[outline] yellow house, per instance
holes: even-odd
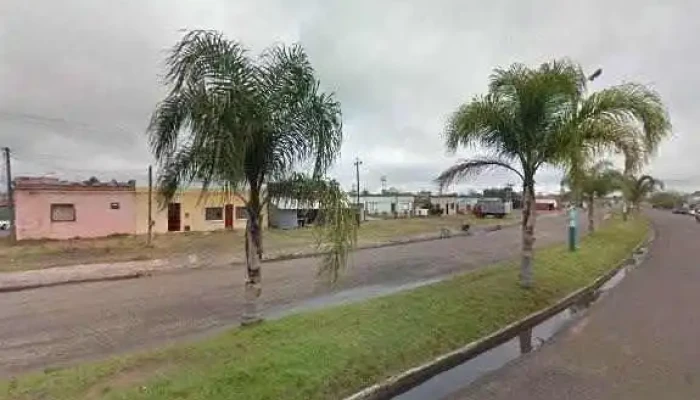
[[[153,194],[152,205],[153,233],[160,233],[186,231],[210,231],[228,229],[245,229],[247,220],[246,213],[242,199],[236,195],[229,195],[211,190],[202,198],[200,189],[189,189],[181,191],[167,206],[161,209],[155,189]],[[148,232],[148,188],[136,188],[136,234],[144,234]],[[262,226],[267,227],[267,215],[263,214]]]

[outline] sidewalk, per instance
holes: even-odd
[[[700,303],[700,249],[697,245],[700,234],[700,226],[693,219],[653,210],[651,214],[657,230],[656,239],[651,248],[650,257],[605,298],[595,305],[565,333],[540,349],[485,377],[449,399],[517,399],[528,400],[591,399],[678,400],[700,399],[700,313],[697,308]]]
[[[223,257],[217,254],[206,256],[192,254],[187,257],[110,263],[86,264],[7,273],[0,273],[0,293],[18,291],[65,284],[81,283],[103,281],[133,279],[160,273],[164,273],[187,269],[221,267],[244,264],[244,258]],[[405,237],[382,242],[360,244],[356,250],[407,244],[441,239],[447,237],[465,236],[487,232],[517,225],[519,221],[508,221],[502,225],[489,225],[473,227],[469,232],[449,232],[448,236],[438,232]],[[320,254],[314,246],[307,246],[296,249],[265,253],[264,262],[319,256]]]

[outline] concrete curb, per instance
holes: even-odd
[[[470,236],[497,231],[517,225],[517,223],[501,224],[480,227],[477,231],[459,232],[451,233],[446,236],[437,236],[414,238],[399,240],[393,240],[386,242],[363,245],[353,249],[353,252],[365,250],[403,245],[423,242],[427,242],[447,239],[459,237]],[[288,260],[303,258],[311,258],[324,255],[327,252],[311,252],[307,253],[299,253],[281,254],[262,259],[263,263],[268,262]],[[245,263],[241,261],[234,264],[242,264]]]
[[[105,276],[71,278],[49,282],[31,283],[24,283],[17,285],[0,285],[0,293],[7,293],[65,285],[102,282],[128,280],[151,276],[205,268],[195,263],[191,262],[182,266],[168,267],[158,269],[150,268]],[[412,238],[364,245],[353,249],[353,252],[364,250],[426,242],[487,233],[509,228],[517,225],[519,221],[514,221],[504,224],[481,226],[467,232],[459,232],[451,233],[447,236],[439,235],[427,237]],[[302,252],[273,255],[262,260],[263,263],[317,257],[326,254],[325,252]],[[232,262],[222,263],[221,266],[241,265],[245,264],[245,260],[237,260]]]
[[[103,277],[90,278],[70,279],[59,281],[33,284],[29,284],[10,286],[4,286],[0,287],[0,293],[6,293],[22,291],[43,288],[66,285],[88,283],[102,282],[126,280],[140,278],[145,276],[149,276],[152,274],[142,271],[127,274]]]
[[[516,337],[520,332],[530,329],[553,316],[576,304],[589,303],[595,299],[601,286],[622,269],[633,263],[639,264],[644,258],[635,258],[635,255],[643,254],[642,249],[650,246],[655,237],[655,229],[652,225],[647,236],[636,245],[628,256],[616,264],[614,268],[598,278],[591,284],[573,292],[551,306],[536,312],[505,327],[487,336],[472,342],[461,348],[438,357],[433,360],[364,389],[344,399],[345,400],[389,400],[417,386],[431,378],[439,374],[455,367],[487,351]]]

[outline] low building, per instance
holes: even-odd
[[[442,211],[442,215],[453,215],[458,214],[458,198],[457,194],[444,194],[442,195],[430,195],[430,201],[431,205],[438,208]]]
[[[465,214],[469,213],[473,210],[480,198],[481,197],[477,197],[461,195],[457,197],[456,203],[456,207],[457,213],[461,214]]]
[[[239,194],[228,193],[211,189],[204,196],[199,188],[192,188],[180,191],[168,204],[161,204],[156,191],[153,192],[152,207],[153,233],[192,231],[211,231],[229,229],[245,229],[247,221],[247,214],[243,200]],[[135,217],[137,234],[144,234],[148,232],[148,188],[137,188],[136,193],[136,208]],[[262,227],[267,227],[267,220],[266,213],[263,213]]]
[[[558,209],[559,204],[557,200],[553,198],[536,198],[535,201],[535,206],[536,210],[547,211],[552,211]]]
[[[368,194],[360,195],[360,202],[364,210],[367,215],[384,215],[388,216],[396,214],[400,216],[407,216],[413,214],[415,197],[413,194],[399,193],[385,193],[383,194]],[[356,200],[351,197],[351,201],[355,204]]]
[[[108,182],[100,182],[95,179],[83,182],[72,182],[46,177],[17,177],[15,181],[15,204],[16,234],[18,240],[37,239],[60,239],[101,237],[119,234],[133,234],[135,230],[135,181],[123,182],[112,181]]]
[[[271,202],[268,207],[269,219],[269,226],[280,229],[292,229],[305,226],[314,220],[318,212],[319,204],[303,204],[295,200],[282,199]]]

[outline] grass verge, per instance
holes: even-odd
[[[628,221],[612,221],[593,235],[584,239],[578,252],[569,254],[563,245],[539,250],[536,256],[536,289],[521,290],[517,283],[517,263],[504,263],[465,274],[448,281],[360,303],[292,316],[246,329],[235,329],[214,338],[190,345],[182,345],[155,352],[112,359],[101,362],[26,376],[0,383],[0,399],[138,399],[142,400],[199,399],[336,399],[479,338],[552,303],[593,280],[616,265],[648,232],[648,223],[641,218]]]

